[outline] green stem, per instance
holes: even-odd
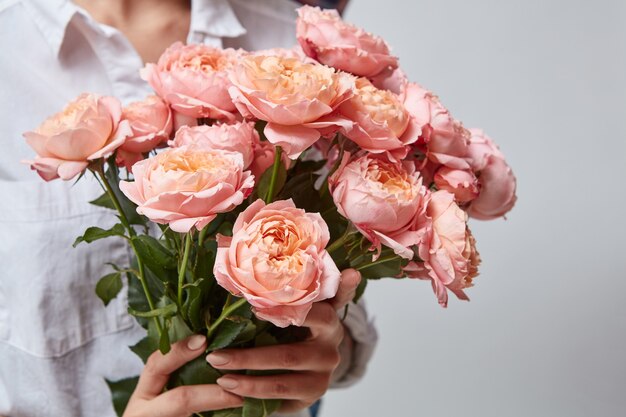
[[[363,270],[371,267],[398,259],[398,255],[392,255],[394,256],[383,257],[385,258],[380,258],[376,261],[363,265],[360,266],[356,268],[357,271],[361,271]]]
[[[223,321],[227,317],[240,307],[246,303],[246,298],[240,298],[240,299],[226,307],[225,307],[220,315],[214,323],[212,323],[208,330],[207,337],[210,341],[214,333],[217,328]]]
[[[326,248],[327,252],[331,254],[335,251],[343,247],[347,240],[350,234],[350,232],[349,234],[350,228],[348,227],[343,235]]]
[[[182,262],[179,269],[178,284],[178,305],[182,312],[182,296],[184,280],[190,251],[193,238],[192,235],[192,230],[185,235],[185,247]]]
[[[274,162],[272,169],[272,176],[271,176],[267,194],[265,200],[266,204],[270,204],[273,200],[276,184],[276,182],[281,162],[282,148],[278,145],[275,150]]]
[[[120,216],[120,220],[127,230],[131,239],[128,241],[135,254],[137,261],[139,273],[137,276],[141,284],[148,303],[151,310],[155,310],[155,305],[146,283],[144,266],[139,253],[136,248],[132,237],[136,236],[136,233],[130,224],[125,214],[122,209],[121,205],[110,184],[101,165],[97,171],[97,172]],[[160,336],[163,330],[160,322],[157,317],[154,317],[154,321],[157,327]]]

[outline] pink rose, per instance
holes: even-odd
[[[339,105],[351,96],[354,83],[353,77],[319,64],[305,63],[298,59],[273,56],[250,55],[241,59],[238,65],[233,70],[230,78],[233,85],[229,90],[236,106],[245,118],[257,118],[268,122],[264,130],[265,135],[270,142],[283,148],[291,159],[295,159],[302,152],[318,140],[322,134],[329,134],[350,122],[332,114]]]
[[[235,296],[244,297],[253,307],[257,317],[271,322],[277,326],[302,325],[313,303],[334,297],[340,281],[340,272],[325,249],[330,237],[327,225],[318,213],[308,213],[296,207],[292,201],[278,201],[267,205],[261,200],[257,200],[239,215],[234,225],[232,238],[219,236],[214,272],[217,282]]]
[[[88,167],[90,161],[110,156],[120,146],[124,143],[126,137],[132,133],[127,121],[121,121],[122,110],[120,102],[113,97],[90,94],[82,94],[67,105],[64,110],[48,118],[34,131],[27,132],[23,134],[28,144],[34,149],[37,155],[33,161],[23,161],[29,164],[44,180],[48,181],[58,178],[69,181]]]
[[[493,219],[503,216],[512,209],[516,201],[516,179],[504,156],[490,138],[480,129],[470,129],[471,137],[468,152],[468,161],[477,176],[481,187],[479,196],[471,204],[468,209],[468,213],[472,217],[483,220]]]
[[[329,179],[329,189],[340,214],[352,222],[364,236],[368,238],[379,252],[381,243],[393,249],[395,254],[412,260],[414,253],[411,248],[419,242],[420,233],[413,227],[417,216],[424,208],[424,201],[427,191],[422,185],[422,179],[412,163],[392,163],[382,158],[366,155],[350,161],[346,152],[339,168]]]
[[[160,144],[168,140],[172,132],[172,115],[170,109],[165,102],[156,96],[152,95],[141,101],[132,103],[123,109],[122,114],[122,119],[128,121],[132,130],[132,135],[128,137],[121,147],[124,151],[139,153],[145,153],[150,151]]]
[[[254,153],[253,160],[249,168],[250,170],[256,178],[260,178],[263,173],[273,165],[275,157],[276,147],[267,141],[257,141],[254,146]],[[287,155],[283,153],[281,157],[281,160],[286,169],[290,169],[291,161]]]
[[[416,120],[410,115],[397,95],[390,91],[377,89],[366,78],[359,78],[356,82],[356,87],[354,96],[340,105],[339,112],[354,123],[348,129],[344,129],[344,134],[363,149],[373,153],[387,153],[391,159],[398,160],[403,159],[407,154],[409,145],[417,140],[421,132]]]
[[[176,133],[174,139],[167,143],[172,147],[178,147],[188,145],[195,145],[211,149],[222,150],[233,152],[238,152],[242,154],[244,163],[244,169],[248,169],[254,158],[254,149],[256,144],[260,141],[258,133],[255,129],[253,122],[239,122],[231,124],[216,124],[211,126],[205,125],[190,127],[181,127]]]
[[[430,160],[457,169],[468,169],[469,165],[465,160],[468,150],[469,133],[460,122],[456,121],[433,93],[414,83],[408,84],[404,93],[404,102],[408,111],[417,121],[421,128],[422,134],[417,144]]]
[[[469,300],[463,290],[472,286],[472,280],[478,275],[479,255],[475,247],[475,241],[470,231],[467,227],[467,215],[454,201],[454,196],[447,191],[441,190],[430,194],[427,205],[426,212],[419,221],[426,230],[419,245],[419,257],[423,262],[410,262],[405,269],[409,277],[431,280],[435,292],[441,305],[445,307],[448,301],[447,290],[451,291],[460,299]]]
[[[121,181],[120,188],[125,195],[138,206],[137,212],[160,224],[169,224],[170,228],[177,232],[186,233],[195,226],[197,230],[201,230],[220,213],[227,212],[243,202],[246,197],[251,193],[254,186],[254,178],[249,171],[244,171],[242,154],[237,153],[186,146],[178,148],[169,148],[153,157],[140,161],[132,167],[135,182]]]
[[[304,6],[298,9],[297,32],[298,41],[307,55],[326,65],[360,76],[371,77],[388,68],[395,68],[399,65],[397,58],[390,55],[389,47],[384,40],[350,24],[343,21],[336,10],[322,10],[317,7]]]
[[[404,72],[399,68],[392,69],[390,68],[373,77],[370,77],[372,84],[377,88],[390,91],[399,95],[406,91],[409,81]]]
[[[451,193],[455,196],[455,200],[460,203],[466,203],[476,198],[479,194],[479,186],[477,178],[471,170],[460,170],[442,166],[436,173],[434,177],[434,182],[439,190],[445,190]]]
[[[228,93],[229,82],[227,72],[241,56],[241,52],[231,49],[221,49],[202,44],[192,45],[187,45],[177,42],[168,48],[159,59],[157,65],[150,63],[141,71],[142,78],[148,82],[160,97],[170,104],[175,111],[194,118],[234,119],[235,107]]]

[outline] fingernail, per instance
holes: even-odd
[[[231,356],[229,354],[218,352],[213,352],[208,355],[206,359],[211,365],[215,366],[219,366],[227,364],[231,360]]]
[[[206,337],[202,335],[195,335],[190,337],[187,343],[187,347],[191,350],[196,350],[200,349],[204,345],[206,341]]]
[[[220,378],[216,381],[218,385],[227,390],[229,390],[237,388],[239,384],[238,381],[231,377],[226,376]]]

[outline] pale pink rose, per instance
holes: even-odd
[[[276,147],[267,141],[259,141],[254,143],[254,154],[252,162],[249,167],[250,170],[256,178],[260,179],[262,174],[274,164],[275,155],[276,151]],[[292,162],[286,154],[282,152],[281,156],[281,160],[286,169],[289,169]]]
[[[468,161],[478,178],[481,187],[479,196],[468,207],[468,212],[471,217],[483,220],[489,220],[503,216],[512,209],[516,201],[516,179],[511,169],[508,165],[502,153],[489,137],[480,129],[470,129],[471,135],[468,152]]]
[[[223,49],[201,44],[184,45],[177,41],[165,51],[156,64],[149,63],[141,72],[142,78],[148,82],[160,97],[170,104],[175,111],[194,118],[229,119],[234,119],[235,107],[228,93],[229,83],[227,73],[241,56],[242,52],[231,49]]]
[[[465,159],[468,151],[469,133],[461,124],[451,116],[449,112],[440,102],[436,95],[416,84],[410,83],[403,94],[405,106],[409,112],[417,121],[421,128],[422,134],[417,144],[418,148],[424,152],[429,160],[457,169],[468,169],[469,165]]]
[[[466,203],[472,201],[479,195],[480,190],[478,180],[471,170],[460,170],[442,166],[436,173],[434,177],[434,182],[439,190],[445,190],[451,193],[455,196],[455,200],[459,203]]]
[[[132,167],[135,182],[121,181],[120,188],[125,195],[138,206],[137,212],[160,224],[169,224],[170,228],[177,232],[186,233],[194,227],[198,230],[202,229],[220,213],[228,212],[243,202],[252,191],[254,184],[254,178],[249,171],[244,171],[242,154],[238,153],[187,146],[177,148],[169,148],[150,158],[140,161]]]
[[[169,146],[174,147],[178,147],[188,145],[195,145],[211,149],[222,150],[233,152],[238,152],[242,154],[244,163],[244,169],[248,169],[254,158],[254,149],[256,144],[260,141],[258,133],[255,129],[253,122],[238,122],[231,124],[202,125],[193,127],[181,127],[176,133],[174,139],[168,142]]]
[[[346,152],[338,169],[329,179],[329,188],[339,213],[352,222],[363,235],[367,237],[380,254],[381,243],[393,249],[396,254],[411,260],[414,255],[412,247],[419,242],[420,232],[415,227],[416,216],[424,209],[424,202],[427,191],[422,184],[422,180],[413,163],[393,163],[378,157],[367,155],[351,160]]]
[[[296,207],[292,201],[278,201],[267,205],[261,200],[257,200],[239,215],[234,225],[232,238],[218,235],[218,247],[214,270],[217,283],[236,296],[243,297],[253,306],[256,316],[280,327],[293,325],[301,327],[313,303],[335,297],[340,280],[340,272],[325,249],[330,237],[327,225],[318,213],[308,213]]]
[[[366,78],[359,78],[356,82],[354,96],[342,103],[338,112],[354,123],[349,128],[343,130],[344,135],[356,143],[363,149],[372,153],[386,153],[393,160],[400,160],[407,156],[409,145],[415,142],[422,132],[415,118],[411,116],[398,96],[390,91],[377,89]]]
[[[390,49],[384,40],[350,24],[343,21],[336,10],[322,10],[317,7],[304,6],[299,9],[296,31],[298,41],[307,55],[326,65],[360,76],[371,77],[390,67],[394,68],[398,66],[398,59],[390,54]]]
[[[29,164],[44,180],[48,181],[58,178],[65,180],[70,180],[87,168],[91,161],[110,156],[116,149],[124,143],[126,137],[132,133],[127,121],[121,121],[122,110],[120,102],[113,97],[90,94],[85,93],[79,96],[68,104],[62,111],[48,118],[35,130],[23,134],[28,144],[34,149],[37,155],[33,161],[23,161]]]
[[[426,230],[419,245],[419,258],[424,262],[411,262],[405,267],[405,271],[409,277],[431,280],[435,292],[441,305],[446,307],[448,299],[447,290],[451,291],[460,299],[469,300],[463,290],[472,286],[472,280],[478,275],[479,255],[475,247],[475,241],[470,231],[467,227],[467,215],[454,201],[454,196],[445,190],[441,190],[430,194],[427,205],[426,212],[420,219],[421,227]]]
[[[120,148],[128,152],[143,153],[149,152],[162,143],[166,142],[169,138],[172,132],[173,121],[171,112],[169,107],[163,100],[156,96],[152,95],[142,101],[134,102],[125,107],[122,112],[122,119],[128,121],[132,130],[132,135],[128,137],[124,143]]]
[[[355,78],[344,73],[339,73],[331,68],[318,64],[304,63],[298,59],[273,56],[250,55],[241,59],[238,65],[234,67],[230,78],[233,85],[229,90],[237,108],[245,118],[257,118],[268,122],[264,130],[265,135],[270,142],[283,148],[291,159],[295,159],[302,152],[316,142],[322,134],[326,135],[337,130],[341,126],[348,126],[350,122],[333,114],[336,108],[351,96]]]

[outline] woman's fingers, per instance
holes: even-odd
[[[219,386],[214,384],[210,385],[194,385],[180,386],[164,393],[149,402],[150,412],[145,415],[164,417],[175,416],[186,416],[204,411],[208,411],[240,407],[243,405],[243,399],[236,395],[226,391]]]
[[[247,349],[233,349],[214,352],[207,356],[207,361],[214,367],[220,369],[227,369],[274,370],[279,369],[297,371],[331,371],[337,367],[340,359],[337,349],[314,341],[299,343],[287,344]]]
[[[173,344],[170,351],[164,355],[158,350],[149,357],[142,373],[140,376],[138,384],[133,395],[139,398],[148,399],[154,398],[161,393],[167,382],[170,374],[188,362],[203,354],[206,346],[206,338],[201,335],[195,335]]]
[[[350,268],[351,269],[346,269],[341,272],[341,281],[337,293],[333,299],[329,300],[336,310],[342,309],[346,305],[354,298],[358,286],[361,281],[361,274],[357,270]]]
[[[342,339],[344,334],[343,326],[338,316],[335,308],[329,302],[317,302],[319,303],[314,303],[302,326],[308,327],[310,330],[312,335],[312,339],[317,339],[329,341],[336,346],[338,346]]]
[[[222,377],[216,381],[222,388],[230,392],[241,396],[264,399],[282,399],[308,401],[312,402],[321,397],[326,391],[328,387],[330,378],[329,373],[301,372],[296,373],[266,376],[251,376],[231,374]]]

